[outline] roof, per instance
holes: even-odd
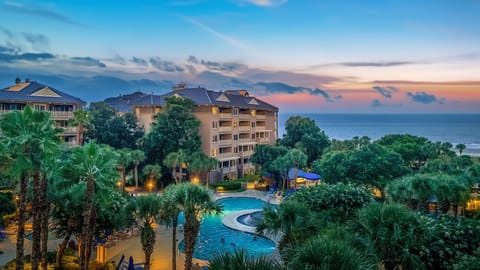
[[[297,177],[304,178],[308,180],[320,180],[321,178],[321,176],[317,174],[313,173],[306,172],[300,169],[298,169],[297,173]],[[293,179],[295,175],[295,168],[291,168],[288,172],[288,177],[289,179]]]
[[[86,104],[83,100],[65,93],[61,91],[46,85],[34,81],[30,82],[21,82],[16,84],[9,87],[4,88],[0,90],[0,101],[21,102],[38,102],[61,103],[77,103]]]
[[[165,97],[176,95],[187,98],[192,99],[196,105],[213,105],[231,107],[249,108],[256,109],[261,109],[273,111],[278,111],[278,108],[257,98],[246,96],[236,93],[236,91],[220,92],[209,90],[200,87],[198,88],[188,88],[176,90],[163,95],[148,95],[136,101],[135,105],[140,106],[165,106]]]

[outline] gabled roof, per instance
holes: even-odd
[[[195,102],[196,105],[213,105],[231,107],[235,107],[257,109],[263,109],[273,111],[278,111],[278,108],[261,100],[260,99],[241,95],[234,92],[220,92],[208,90],[204,88],[188,88],[176,90],[163,95],[148,95],[136,101],[135,105],[142,106],[165,106],[165,97],[176,95],[191,99]]]
[[[42,84],[34,81],[30,82],[18,83],[14,85],[0,90],[0,101],[19,102],[40,102],[63,103],[77,103],[85,104],[85,102],[78,98],[74,97],[54,88]]]

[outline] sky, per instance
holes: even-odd
[[[161,0],[127,1],[123,0],[45,1],[0,0],[0,88],[12,85],[16,77],[35,80],[76,96],[89,102],[138,91],[159,94],[169,92],[172,86],[184,81],[191,87],[201,86],[213,90],[247,89],[250,94],[277,106],[284,113],[480,113],[480,0],[385,0],[381,1],[289,0]]]

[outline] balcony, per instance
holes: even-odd
[[[255,130],[258,131],[264,131],[266,128],[266,126],[256,126]]]
[[[256,119],[266,119],[266,115],[262,115],[258,114],[256,115]]]
[[[258,138],[257,137],[256,142],[260,144],[265,144],[270,143],[270,139],[268,138]]]
[[[222,170],[223,174],[230,173],[235,173],[237,172],[237,168],[236,166],[232,166],[230,167],[223,167]]]
[[[76,127],[58,127],[63,129],[63,133],[62,131],[61,134],[71,134],[76,135],[78,131],[78,128]]]
[[[239,119],[241,119],[250,120],[251,118],[251,114],[247,113],[249,114],[245,114],[242,113],[238,114]]]
[[[250,126],[240,126],[238,127],[239,131],[250,131],[251,127],[250,129]]]
[[[233,141],[231,140],[233,139],[227,139],[223,140],[219,140],[219,144],[222,145],[231,145]]]
[[[232,117],[232,113],[219,113],[219,118],[222,119],[231,119]]]
[[[221,126],[218,128],[219,132],[231,132],[232,130],[232,126]]]
[[[73,112],[71,111],[49,111],[53,120],[67,120],[73,118]]]

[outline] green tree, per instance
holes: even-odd
[[[156,188],[157,186],[157,179],[160,179],[162,175],[161,174],[161,168],[159,165],[155,165],[149,164],[144,167],[142,172],[144,176],[147,176],[149,183],[150,184],[154,184]],[[163,182],[162,185],[161,189],[163,189]]]
[[[236,249],[233,253],[225,252],[218,254],[214,255],[212,259],[209,262],[209,268],[207,269],[214,270],[274,270],[285,269],[278,262],[268,257],[262,256],[255,258],[251,256],[243,249]]]
[[[54,128],[54,123],[47,112],[37,111],[33,110],[30,106],[26,106],[23,111],[17,111],[4,115],[0,123],[0,127],[4,137],[5,147],[10,152],[10,156],[14,162],[11,164],[17,175],[20,175],[20,187],[18,203],[18,213],[17,220],[18,224],[17,237],[17,269],[23,269],[24,241],[27,183],[28,179],[32,179],[33,192],[32,211],[33,220],[32,225],[34,231],[32,235],[32,269],[38,269],[40,263],[41,249],[42,225],[41,227],[42,218],[48,210],[47,195],[46,193],[47,189],[45,176],[45,171],[41,169],[46,159],[57,151],[59,143],[57,135],[61,129]]]
[[[80,260],[80,269],[88,269],[92,243],[95,230],[98,211],[98,202],[95,198],[98,190],[105,186],[114,187],[114,181],[118,175],[116,170],[117,166],[116,156],[112,151],[105,147],[100,146],[95,143],[89,143],[80,148],[75,148],[71,157],[69,173],[86,183],[82,213],[83,218],[81,231]]]
[[[178,187],[175,185],[169,185],[162,194],[161,201],[161,206],[159,214],[159,220],[167,225],[172,227],[172,270],[176,270],[176,251],[177,247],[176,242],[177,238],[176,236],[177,232],[178,218],[181,211],[182,211],[178,202],[177,195],[178,197]]]
[[[188,156],[197,151],[201,150],[201,139],[199,131],[200,122],[193,114],[194,102],[189,99],[172,96],[165,98],[166,106],[156,117],[156,121],[153,122],[151,132],[146,135],[143,140],[144,149],[147,156],[148,163],[155,164],[161,164],[168,154],[172,152],[176,152],[183,149]]]
[[[141,150],[133,150],[130,155],[132,161],[134,165],[134,170],[135,188],[135,194],[137,194],[138,190],[138,167],[142,161],[143,162],[145,159],[145,153]]]
[[[297,149],[292,149],[290,150],[289,150],[285,157],[286,159],[290,161],[293,166],[294,170],[294,189],[296,189],[296,180],[298,175],[298,171],[300,167],[303,167],[307,165],[307,155],[302,152],[301,150]]]
[[[132,161],[131,156],[131,149],[130,149],[123,148],[116,151],[117,157],[117,168],[119,172],[121,180],[121,188],[122,192],[125,191],[125,182],[126,168],[130,165]]]
[[[203,151],[197,151],[192,154],[188,159],[188,169],[191,174],[195,177],[199,177],[200,173],[205,172],[207,173],[206,186],[208,187],[209,184],[210,170],[216,167],[219,161],[215,158],[207,156]]]
[[[73,120],[72,118],[69,124],[78,127],[77,133],[78,145],[82,145],[83,143],[83,138],[86,126],[87,128],[90,124],[90,122],[87,111],[83,109],[77,109],[73,114]]]
[[[373,203],[368,206],[359,210],[357,217],[351,224],[351,231],[364,238],[367,245],[372,245],[377,255],[382,261],[385,270],[402,269],[423,269],[425,267],[419,256],[422,245],[424,240],[423,236],[426,230],[425,225],[420,216],[410,211],[402,205],[396,204],[387,204]]]
[[[185,270],[192,270],[192,261],[194,249],[194,245],[200,228],[200,222],[203,216],[212,214],[217,215],[223,210],[220,204],[212,200],[209,191],[204,187],[188,183],[184,183],[176,185],[176,198],[179,208],[183,211],[185,220],[184,227],[185,255]]]
[[[455,147],[458,151],[461,156],[466,147],[465,144],[457,144]]]
[[[288,151],[288,148],[284,146],[274,145],[262,144],[264,145],[259,145],[255,148],[254,153],[250,159],[251,162],[258,165],[261,169],[267,172],[273,172],[276,170],[271,166],[276,158],[286,155]]]
[[[295,116],[288,119],[285,124],[285,130],[286,132],[280,142],[283,145],[291,148],[298,147],[303,150],[308,157],[308,163],[310,163],[314,160],[321,158],[322,153],[329,145],[329,141],[328,137],[316,124],[313,120],[307,117],[306,118]]]
[[[176,152],[172,152],[168,154],[165,158],[163,162],[163,164],[171,169],[172,178],[174,179],[177,184],[181,183],[183,179],[183,166],[186,162],[187,160],[187,156],[185,152],[181,149]]]
[[[9,192],[5,192],[7,193],[0,193],[0,225],[3,224],[4,221],[2,216],[14,213],[16,209],[15,205],[13,202],[13,194]]]
[[[144,264],[146,270],[150,269],[151,262],[150,258],[154,250],[155,240],[155,232],[152,226],[155,221],[156,216],[158,215],[161,208],[160,197],[154,194],[150,195],[140,196],[130,201],[129,210],[130,208],[134,218],[140,231],[140,238],[145,257]]]

